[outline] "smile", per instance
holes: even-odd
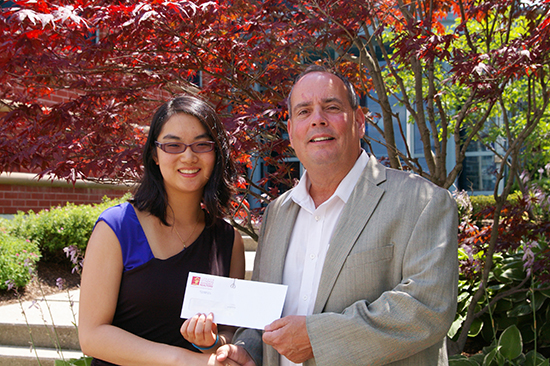
[[[319,142],[323,141],[332,140],[335,138],[331,137],[318,137],[320,138],[315,138],[310,141],[313,142]]]
[[[194,174],[198,172],[199,172],[200,169],[180,169],[177,171],[183,174]]]

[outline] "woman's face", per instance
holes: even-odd
[[[198,194],[202,196],[204,188],[212,173],[215,165],[215,149],[209,152],[196,153],[188,146],[184,152],[173,154],[166,152],[159,147],[156,147],[156,156],[155,160],[159,167],[164,180],[165,189],[169,197],[174,194]],[[197,142],[212,141],[210,134],[204,127],[196,117],[184,113],[180,113],[169,117],[156,140],[161,143],[184,143],[188,145]]]

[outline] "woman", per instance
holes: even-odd
[[[181,96],[160,107],[153,117],[143,155],[144,175],[131,202],[108,208],[99,218],[88,243],[82,277],[79,316],[79,335],[82,352],[95,358],[91,365],[183,365],[215,363],[213,353],[220,346],[231,341],[232,329],[214,324],[211,315],[200,314],[183,323],[180,315],[187,278],[190,271],[244,279],[244,247],[242,238],[222,217],[228,211],[234,167],[230,159],[227,135],[214,110],[205,102],[190,96]]]

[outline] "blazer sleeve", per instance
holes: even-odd
[[[341,313],[329,312],[321,312],[307,317],[307,328],[317,365],[381,365],[404,359],[414,354],[433,346],[438,342],[444,344],[444,339],[456,312],[457,284],[458,279],[457,234],[458,222],[456,204],[447,190],[438,189],[420,213],[407,243],[402,262],[402,280],[393,288],[384,292],[375,300],[369,303],[365,300],[357,301],[346,308]]]
[[[246,350],[258,366],[263,365],[263,350],[262,331],[257,329],[239,328],[234,334],[232,342],[233,343],[246,349]],[[252,281],[258,281],[259,266],[257,264],[261,256],[262,247],[263,247],[261,240],[257,247],[253,272],[252,277]],[[268,205],[264,213],[262,220],[262,224],[259,235],[260,240],[265,237],[265,230],[267,226],[268,217],[271,205]]]

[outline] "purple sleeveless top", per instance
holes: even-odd
[[[124,266],[116,310],[112,324],[148,340],[186,348],[193,351],[198,351],[180,334],[180,328],[184,320],[180,316],[187,279],[189,271],[229,277],[231,257],[234,239],[234,228],[222,219],[216,219],[213,225],[206,227],[195,241],[179,253],[165,260],[155,258],[132,205],[127,202],[105,210],[97,221],[104,221],[115,233],[121,246]],[[91,365],[114,365],[95,358]]]

